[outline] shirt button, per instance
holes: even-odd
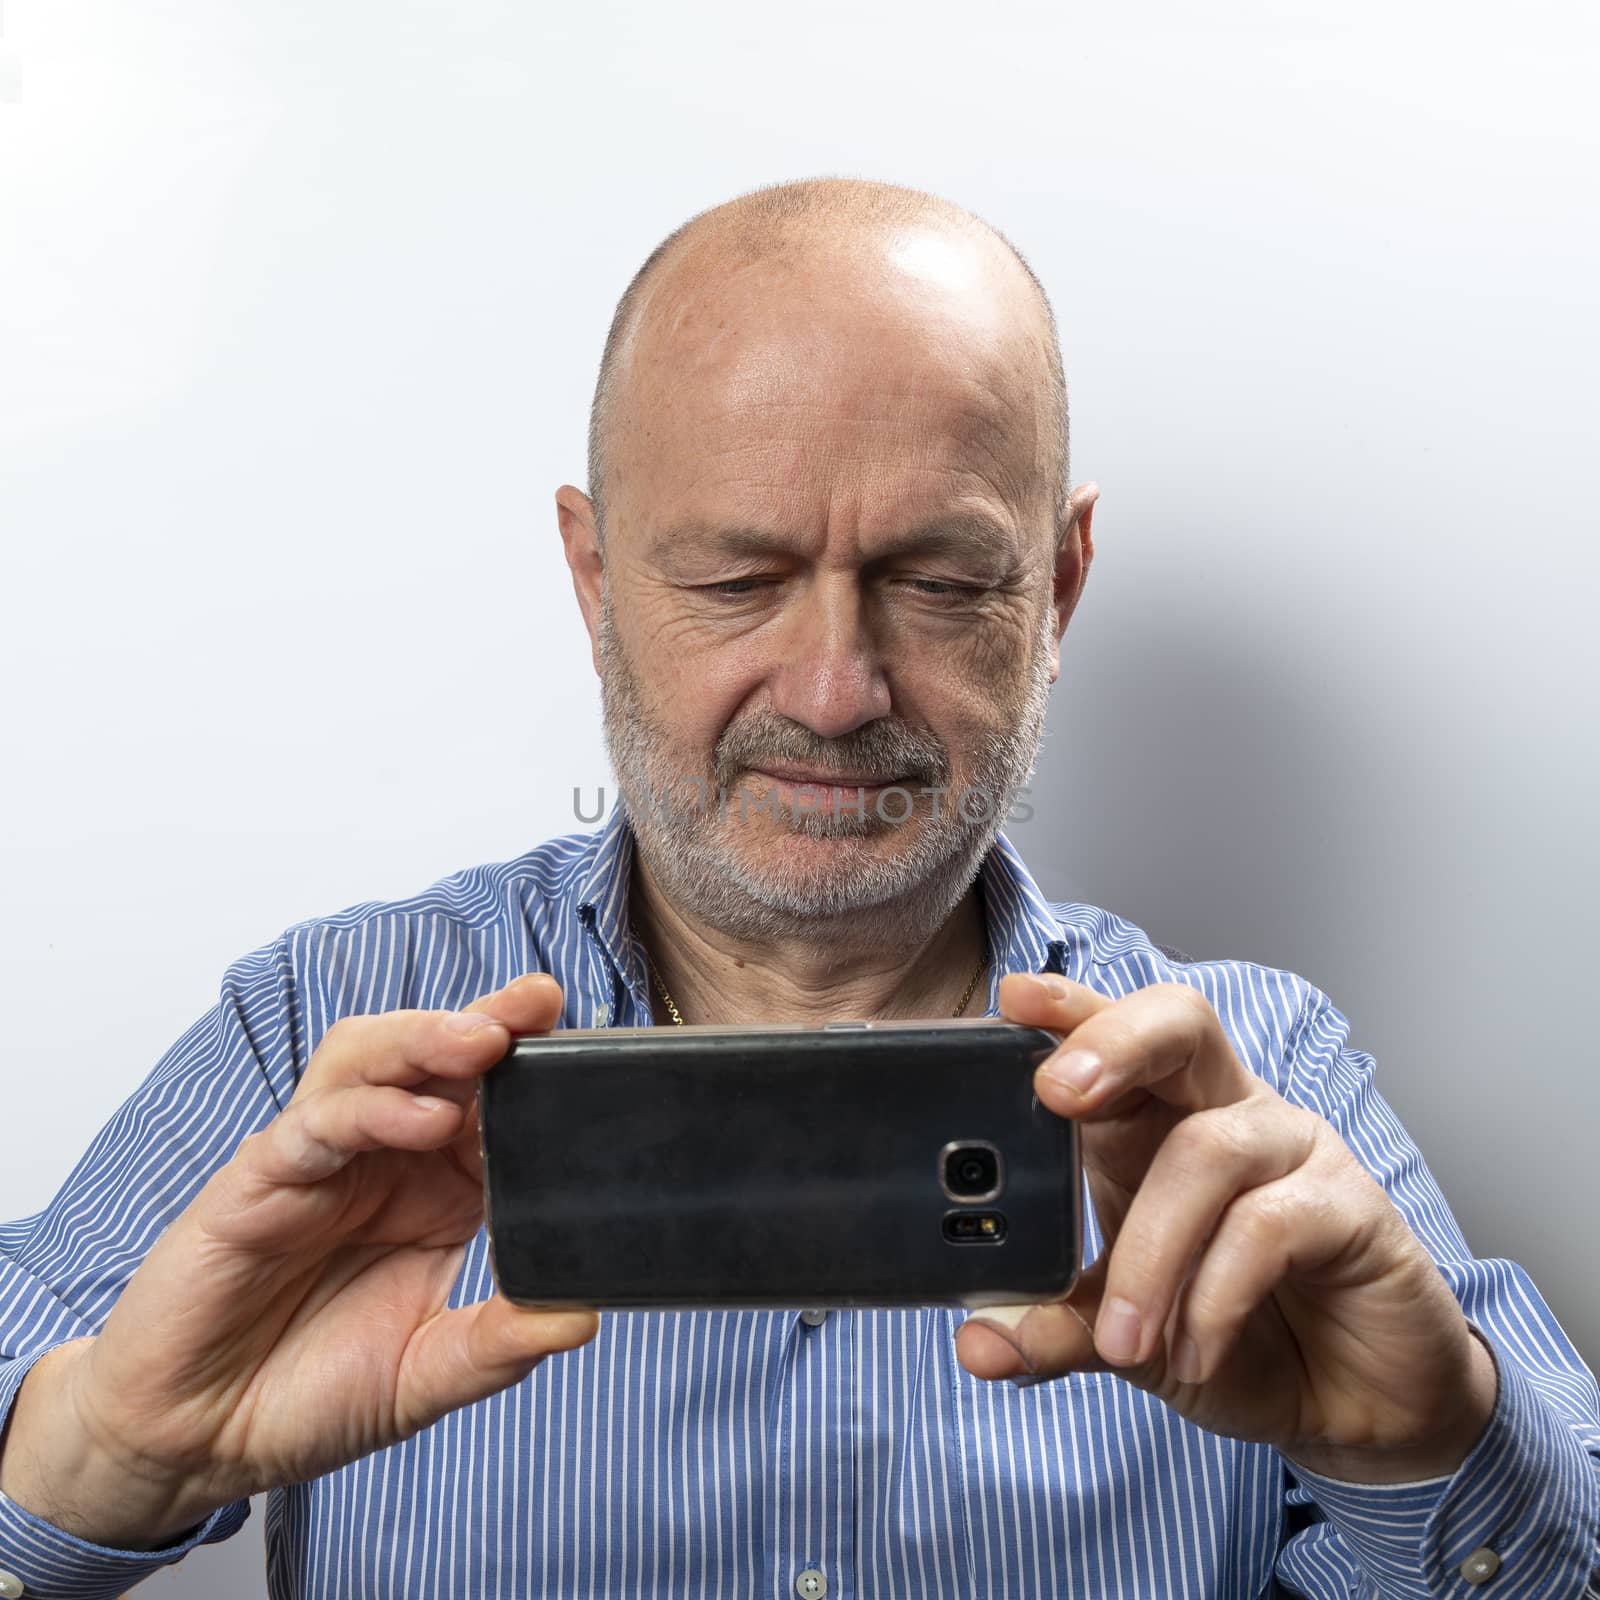
[[[820,1600],[827,1594],[827,1581],[824,1573],[818,1569],[806,1569],[799,1573],[795,1581],[795,1591],[802,1600]]]
[[[1501,1561],[1497,1553],[1485,1545],[1473,1552],[1458,1568],[1460,1575],[1468,1584],[1479,1585],[1487,1583],[1500,1569]]]
[[[0,1571],[0,1600],[18,1600],[25,1592],[25,1587],[22,1581],[10,1572]]]
[[[823,1309],[810,1309],[800,1312],[800,1321],[810,1327],[819,1327],[827,1320],[828,1312]],[[824,1592],[819,1590],[818,1594]]]

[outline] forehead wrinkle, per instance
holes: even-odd
[[[976,379],[960,378],[960,395],[935,395],[908,382],[875,384],[865,382],[820,420],[813,396],[788,391],[776,369],[750,362],[708,400],[705,437],[715,441],[698,446],[701,460],[729,456],[757,456],[768,450],[798,449],[840,464],[864,460],[851,445],[850,432],[883,436],[899,431],[907,435],[905,471],[928,465],[942,471],[962,471],[1025,496],[1033,486],[1040,433],[1036,410]]]
[[[837,461],[854,460],[848,434],[889,438],[898,430],[906,435],[906,455],[937,459],[944,469],[971,471],[1009,499],[1027,500],[1050,488],[1051,462],[1039,447],[1047,432],[1036,392],[1019,389],[1013,375],[1020,353],[1008,336],[988,340],[974,330],[972,342],[963,344],[961,326],[946,323],[930,329],[920,358],[907,337],[904,357],[883,368],[835,347],[809,366],[785,338],[759,335],[721,371],[706,378],[686,400],[691,408],[704,407],[706,427],[700,449],[711,455],[745,453],[797,445]],[[672,386],[681,389],[707,353],[704,344],[684,352]],[[819,386],[831,396],[825,415],[818,412]],[[657,368],[656,384],[666,383],[669,374]]]
[[[1017,563],[1020,555],[1018,535],[1002,518],[983,512],[959,511],[930,515],[903,533],[893,533],[882,539],[857,533],[852,545],[869,565],[912,554],[986,558],[999,555],[1008,571]],[[693,547],[732,559],[754,559],[779,554],[805,557],[811,541],[795,535],[751,525],[718,526],[704,521],[690,521],[659,531],[649,544],[648,555],[666,568],[677,565],[675,557]]]

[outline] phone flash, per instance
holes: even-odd
[[[948,1212],[944,1218],[943,1229],[945,1240],[954,1244],[985,1242],[999,1244],[1006,1237],[1006,1219],[1002,1213],[991,1211]]]

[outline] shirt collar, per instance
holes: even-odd
[[[1066,973],[1070,947],[1060,919],[1027,868],[1015,846],[1001,832],[984,860],[980,873],[988,923],[995,988],[1001,975],[1013,972]]]
[[[621,802],[614,804],[607,821],[594,836],[594,847],[589,866],[578,887],[576,913],[616,975],[648,1012],[648,985],[642,945],[632,931],[629,915],[629,896],[634,856],[634,835]]]
[[[988,926],[991,960],[988,1013],[996,1012],[999,978],[1010,972],[1066,972],[1070,948],[1060,920],[1028,870],[1015,846],[1001,833],[985,857],[978,873]],[[577,914],[613,971],[648,1013],[648,979],[642,946],[633,933],[628,915],[628,893],[634,861],[634,836],[623,806],[619,802],[594,837],[593,855],[577,889]]]

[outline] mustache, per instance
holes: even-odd
[[[944,744],[928,731],[915,729],[897,718],[879,718],[837,738],[828,739],[772,711],[756,711],[729,726],[719,738],[713,752],[715,782],[726,789],[740,772],[769,765],[793,766],[815,773],[847,775],[869,773],[932,785],[948,780],[952,769]]]

